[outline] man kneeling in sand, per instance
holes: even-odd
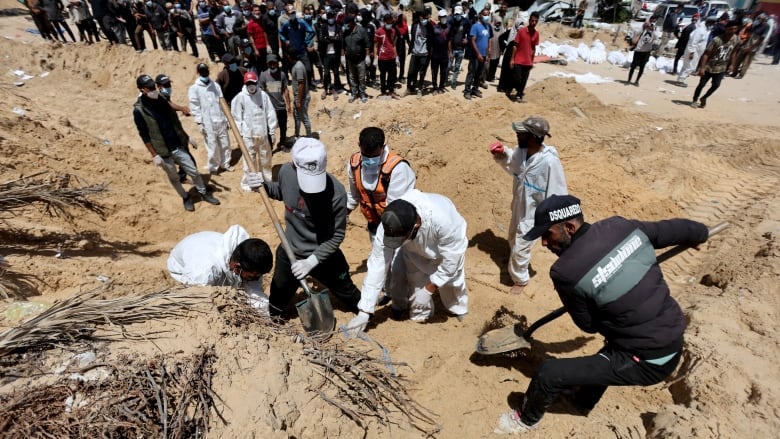
[[[268,298],[263,289],[262,275],[270,272],[273,262],[271,251],[267,243],[260,239],[250,238],[248,232],[239,225],[233,225],[224,233],[209,231],[200,232],[187,236],[174,247],[167,262],[169,272],[174,279],[187,285],[202,285],[239,287],[242,283],[249,296],[251,305],[265,313],[268,312]]]

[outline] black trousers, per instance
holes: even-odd
[[[287,137],[287,122],[288,114],[286,109],[276,109],[276,113],[278,125],[280,132],[279,142],[284,142]]]
[[[429,55],[416,55],[412,54],[410,62],[407,77],[407,89],[415,90],[423,88],[423,81],[426,74],[429,62]]]
[[[515,64],[513,69],[513,73],[514,79],[513,87],[517,92],[517,98],[523,98],[524,94],[524,90],[527,84],[530,73],[532,66],[528,66]],[[511,88],[509,91],[511,95]]]
[[[642,75],[645,67],[649,59],[651,52],[639,52],[635,51],[629,71],[628,82],[631,82],[635,69],[638,67],[638,74],[636,80],[638,82]]]
[[[445,58],[441,59],[431,58],[431,71],[432,85],[434,89],[443,89],[446,85],[448,74],[449,58]]]
[[[698,85],[695,90],[693,101],[694,103],[698,100],[701,93],[707,82],[712,78],[712,84],[711,86],[702,98],[705,99],[709,98],[720,86],[721,82],[724,77],[726,72],[716,73],[705,72],[705,74],[701,77]]]
[[[344,88],[341,82],[339,74],[340,58],[338,54],[334,53],[332,54],[325,54],[323,62],[323,74],[322,78],[323,84],[323,89],[326,91],[330,90],[335,92]]]
[[[309,274],[328,289],[334,295],[344,302],[351,311],[357,312],[357,305],[360,299],[360,290],[353,284],[349,271],[349,266],[340,248],[329,258],[319,263]],[[291,271],[291,264],[281,244],[276,250],[276,260],[269,298],[271,315],[278,315],[285,311],[300,284]]]
[[[626,351],[615,349],[605,346],[598,354],[586,357],[547,360],[541,366],[534,376],[525,394],[521,420],[528,425],[532,425],[540,421],[547,408],[563,390],[580,387],[574,398],[577,406],[586,410],[593,409],[609,386],[627,386],[640,385],[645,386],[655,384],[667,377],[675,370],[680,358],[680,352],[664,365],[658,366],[639,359]]]
[[[395,60],[378,60],[378,66],[380,74],[380,84],[381,92],[387,94],[394,93],[397,73],[396,72],[396,68],[397,68]]]

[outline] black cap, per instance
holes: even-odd
[[[579,198],[569,195],[552,195],[537,206],[534,218],[534,227],[527,233],[523,237],[524,240],[531,241],[536,239],[543,235],[552,225],[557,224],[582,215]]]
[[[141,89],[142,88],[154,89],[155,87],[155,82],[150,76],[146,74],[142,74],[136,79],[137,88]]]
[[[196,69],[199,74],[208,74],[209,72],[209,66],[203,63],[199,63]]]
[[[170,78],[167,75],[163,74],[158,74],[155,79],[155,83],[164,86],[169,85],[171,82]]]
[[[230,53],[226,53],[222,55],[221,59],[224,64],[229,64],[235,62],[236,60],[234,55]]]
[[[390,203],[384,211],[381,217],[381,222],[384,229],[384,236],[383,243],[385,247],[394,249],[400,247],[406,240],[417,222],[417,212],[414,206],[406,200],[398,199]]]

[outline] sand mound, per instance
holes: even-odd
[[[667,263],[665,273],[690,322],[686,358],[673,385],[611,389],[587,419],[554,408],[537,433],[545,437],[769,437],[780,428],[776,415],[780,385],[778,333],[778,185],[780,178],[780,130],[775,126],[707,122],[705,113],[657,115],[604,104],[591,90],[566,79],[544,80],[534,72],[536,82],[527,89],[528,105],[514,105],[490,89],[483,99],[464,102],[459,93],[358,105],[313,97],[310,112],[313,126],[329,149],[329,171],[346,183],[345,161],[356,148],[360,128],[377,124],[388,133],[388,144],[410,161],[421,189],[450,196],[469,223],[470,248],[465,259],[472,306],[464,323],[439,314],[431,325],[392,321],[386,308],[378,311],[369,334],[387,348],[394,360],[408,362],[411,396],[437,414],[441,438],[490,436],[498,416],[525,386],[536,367],[548,356],[572,356],[595,352],[602,343],[599,337],[585,336],[566,317],[538,331],[531,356],[520,358],[478,358],[472,355],[476,338],[490,322],[507,324],[520,315],[532,321],[560,305],[546,273],[555,257],[539,247],[533,256],[534,279],[523,299],[506,295],[507,225],[510,215],[511,177],[498,170],[486,149],[496,138],[512,143],[511,122],[537,113],[550,120],[553,137],[548,141],[560,151],[570,191],[582,198],[587,218],[594,221],[615,214],[647,220],[683,216],[711,224],[728,219],[733,227],[696,252],[684,254]],[[101,285],[100,275],[109,279],[106,296],[133,294],[172,284],[164,269],[167,254],[179,239],[198,230],[223,230],[236,222],[273,245],[279,243],[256,196],[238,192],[239,173],[226,173],[209,179],[222,206],[196,204],[196,213],[187,215],[161,172],[152,166],[132,124],[131,107],[136,97],[135,76],[165,72],[174,80],[174,101],[184,102],[197,60],[186,54],[150,52],[139,55],[127,48],[42,45],[0,40],[8,66],[37,76],[20,88],[0,88],[0,180],[46,170],[75,173],[89,182],[109,184],[104,201],[110,209],[105,221],[88,214],[67,225],[34,211],[9,221],[15,239],[1,243],[0,250],[15,271],[33,276],[33,286],[46,302]],[[263,338],[261,328],[236,328],[226,323],[216,309],[174,321],[147,323],[145,330],[173,330],[165,339],[148,342],[131,341],[98,347],[110,358],[118,352],[139,356],[160,352],[170,355],[193,353],[198,346],[215,345],[218,357],[214,389],[223,398],[227,425],[214,421],[213,437],[359,437],[364,431],[314,394],[322,380],[309,371],[293,340]],[[362,217],[354,214],[342,247],[360,285],[369,248]],[[372,422],[367,437],[418,437],[408,426],[383,427]],[[25,386],[22,379],[2,384],[2,393]],[[290,158],[280,152],[273,157],[277,166]],[[199,163],[206,162],[201,148],[193,153]],[[86,238],[95,244],[88,249],[77,244]],[[193,122],[184,120],[186,130],[197,133]],[[351,316],[337,309],[340,324]],[[24,110],[24,117],[10,112],[13,107]],[[606,43],[608,36],[592,33]],[[67,258],[52,257],[63,250]]]

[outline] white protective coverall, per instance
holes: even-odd
[[[242,90],[231,102],[231,111],[239,131],[251,157],[245,158],[243,166],[244,174],[241,183],[241,188],[245,191],[251,190],[246,181],[246,175],[250,170],[245,160],[251,160],[256,163],[259,156],[260,168],[265,181],[272,181],[272,148],[273,140],[269,140],[269,132],[272,137],[278,124],[275,110],[268,94],[258,87],[254,94],[250,94],[245,85]]]
[[[177,281],[187,285],[202,285],[239,287],[243,280],[231,271],[228,266],[230,257],[237,246],[242,242],[250,237],[247,231],[239,225],[233,225],[224,233],[205,231],[192,234],[184,238],[173,248],[167,262],[168,269],[172,277]],[[268,311],[268,298],[264,292],[262,278],[257,281],[250,281],[245,283],[245,288],[254,307]]]
[[[358,309],[372,315],[385,281],[385,274],[391,269],[391,281],[387,289],[393,302],[392,307],[397,310],[409,309],[410,299],[417,295],[431,295],[424,288],[429,281],[437,286],[442,302],[449,312],[455,315],[465,315],[468,311],[468,293],[465,283],[465,255],[468,244],[466,220],[458,213],[452,201],[441,195],[421,192],[415,189],[408,192],[400,198],[414,205],[421,220],[421,225],[414,239],[406,241],[399,249],[395,259],[393,249],[383,247],[384,231],[382,224],[378,227],[367,264],[367,272],[362,288]],[[434,314],[433,300],[428,300],[426,306],[420,307],[412,306],[410,316],[413,321],[423,322]]]
[[[536,208],[542,201],[552,195],[567,195],[567,187],[563,170],[557,151],[554,147],[543,144],[541,150],[528,158],[527,154],[528,148],[505,148],[506,155],[502,156],[494,156],[497,163],[510,174],[514,177],[513,187],[512,214],[508,231],[508,240],[512,248],[508,268],[510,276],[517,285],[526,285],[530,280],[529,269],[531,249],[536,241],[527,241],[522,238],[534,225],[534,216]]]
[[[190,109],[195,123],[200,125],[208,155],[208,172],[213,173],[218,172],[219,168],[228,169],[230,165],[231,155],[228,133],[228,121],[220,106],[219,99],[223,96],[219,85],[212,80],[205,85],[199,77],[189,89],[188,94]]]
[[[678,82],[683,82],[697,69],[699,62],[701,56],[706,49],[709,33],[704,22],[700,21],[696,23],[696,28],[690,35],[683,57],[683,64],[677,78]]]

